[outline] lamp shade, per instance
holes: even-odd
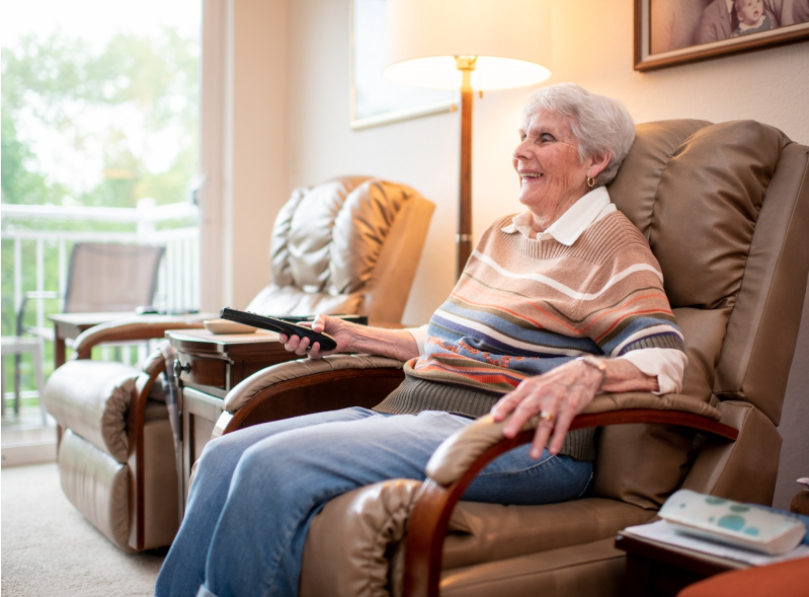
[[[540,82],[550,77],[551,51],[550,0],[386,0],[386,54],[384,74],[388,79],[401,84],[438,89],[457,90],[461,85],[462,75],[457,69],[455,56],[478,57],[471,78],[473,89],[488,90],[525,86]]]

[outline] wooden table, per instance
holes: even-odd
[[[121,319],[138,317],[132,310],[123,312],[68,313],[53,314],[49,316],[54,325],[54,369],[65,363],[66,351],[65,340],[70,339],[75,339],[83,332],[93,326]]]
[[[261,330],[248,334],[217,335],[202,329],[167,331],[166,336],[178,354],[173,366],[179,382],[183,431],[182,450],[182,492],[187,493],[188,481],[193,463],[198,459],[210,438],[217,420],[224,408],[224,399],[227,393],[240,382],[251,375],[269,366],[299,358],[293,353],[286,351],[278,341],[278,333]]]
[[[681,590],[689,585],[719,573],[731,570],[748,568],[748,564],[723,558],[663,544],[659,542],[619,533],[615,542],[616,547],[627,552],[626,565],[626,597],[673,597]]]

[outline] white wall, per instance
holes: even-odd
[[[226,144],[224,171],[225,185],[223,206],[224,236],[224,264],[221,305],[243,308],[270,281],[269,242],[272,226],[278,211],[288,197],[286,148],[287,134],[287,50],[288,14],[286,1],[244,0],[227,0],[228,36],[225,114]]]

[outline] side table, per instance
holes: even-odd
[[[224,398],[230,390],[247,377],[269,366],[299,358],[296,354],[286,351],[278,340],[278,334],[260,329],[254,333],[222,335],[212,333],[204,329],[166,331],[166,337],[178,355],[173,367],[179,383],[180,410],[182,414],[182,471],[181,475],[182,495],[186,497],[192,465],[199,457],[210,438],[217,420],[224,407]]]
[[[737,569],[744,569],[750,567],[744,563],[693,551],[645,538],[619,533],[615,542],[615,547],[626,551],[626,597],[673,597],[682,589],[689,585],[719,573]]]

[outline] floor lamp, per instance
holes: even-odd
[[[386,54],[384,74],[388,79],[401,84],[438,89],[461,91],[461,150],[456,275],[460,275],[472,250],[471,184],[473,92],[527,86],[543,81],[550,76],[551,41],[550,0],[386,0]]]

